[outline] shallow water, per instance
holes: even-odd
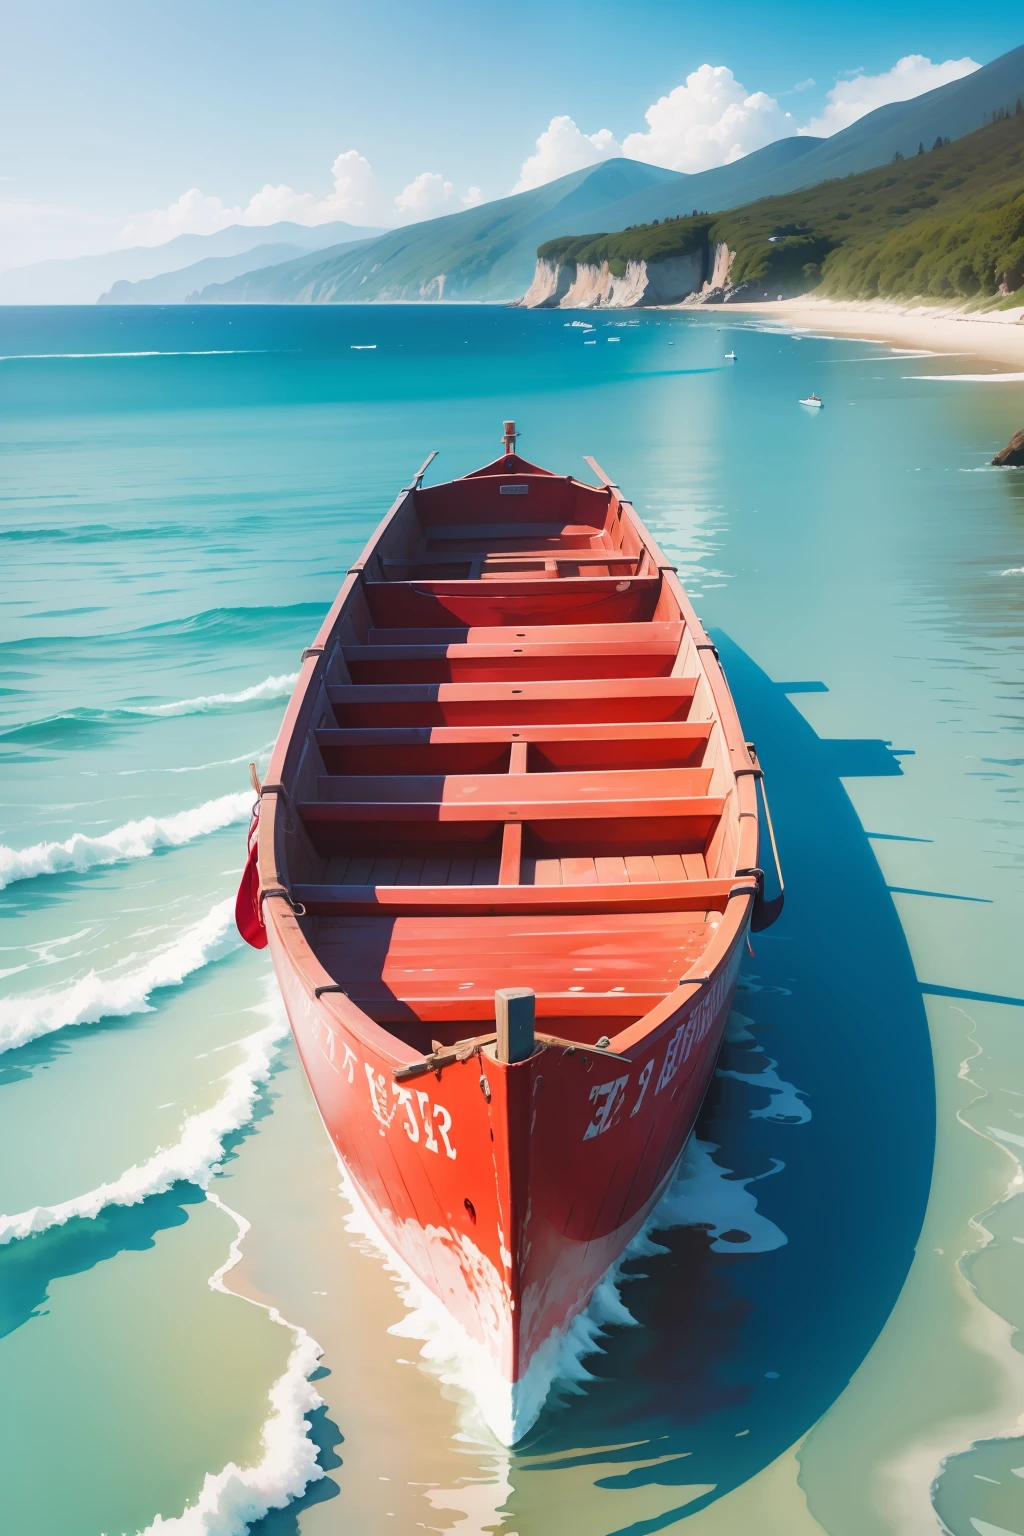
[[[263,1536],[394,1529],[589,1536],[671,1530],[868,1536],[946,1528],[958,1536],[1024,1529],[1024,1364],[1013,1340],[1024,1293],[1024,979],[1020,946],[1024,473],[984,467],[1024,415],[1024,387],[930,380],[971,370],[966,360],[902,356],[872,344],[794,336],[741,316],[649,314],[583,331],[546,312],[396,309],[0,311],[1,755],[4,784],[0,864],[0,1210],[24,1221],[0,1225],[1,1482],[5,1523],[22,1536],[98,1536],[175,1518],[225,1466],[259,1464],[271,1385],[285,1375],[292,1339],[266,1309],[309,1331],[323,1349],[310,1423],[323,1473],[299,1499],[250,1526]],[[232,895],[244,848],[248,759],[265,762],[297,664],[351,559],[427,451],[442,448],[431,479],[460,473],[493,456],[502,417],[516,416],[526,456],[565,472],[593,452],[671,552],[719,646],[744,722],[764,761],[789,886],[786,913],[746,965],[726,1050],[688,1162],[648,1246],[605,1300],[603,1339],[514,1454],[489,1441],[440,1339],[421,1357],[423,1325],[350,1215],[334,1158],[283,1030],[265,957],[235,946],[219,905]],[[299,1399],[279,1422],[251,1510],[304,1480]],[[221,1292],[209,1287],[239,1232],[231,1210],[251,1224]],[[101,1185],[107,1202],[96,1216],[72,1214]],[[813,414],[795,403],[812,388],[827,402]]]

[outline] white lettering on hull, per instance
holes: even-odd
[[[669,1038],[654,1090],[656,1096],[670,1085],[694,1051],[708,1035],[724,1004],[738,967],[738,949],[737,958],[723,970],[711,988]],[[618,1123],[627,1094],[629,1079],[628,1075],[594,1086],[589,1093],[590,1102],[597,1107],[595,1116],[584,1132],[583,1140],[593,1139],[607,1132]],[[637,1081],[637,1096],[629,1115],[630,1120],[640,1111],[655,1070],[656,1057],[644,1062]]]

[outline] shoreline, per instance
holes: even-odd
[[[792,329],[878,341],[901,347],[970,356],[1024,371],[1024,308],[979,313],[939,306],[895,304],[883,301],[841,301],[805,298],[728,306],[728,313],[772,315]],[[715,306],[716,314],[724,311],[726,306]]]

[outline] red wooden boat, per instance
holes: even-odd
[[[641,1227],[670,1181],[712,1075],[748,929],[773,921],[782,899],[766,902],[760,868],[756,754],[743,736],[721,665],[674,572],[621,492],[592,461],[598,488],[539,468],[515,453],[515,425],[507,422],[503,456],[450,484],[406,486],[347,577],[301,670],[261,792],[238,906],[239,926],[252,943],[269,945],[300,1053],[328,1133],[385,1241],[446,1307],[499,1383],[489,1410],[493,1428],[512,1444],[537,1418],[563,1337],[601,1278]]]

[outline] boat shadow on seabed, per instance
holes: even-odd
[[[823,684],[774,684],[740,648],[715,636],[744,724],[764,763],[787,882],[786,911],[772,931],[756,936],[756,956],[744,961],[730,1037],[695,1133],[702,1150],[701,1189],[717,1184],[725,1215],[718,1225],[679,1225],[653,1234],[666,1252],[626,1263],[621,1296],[640,1327],[608,1329],[601,1353],[584,1361],[595,1379],[568,1407],[551,1404],[510,1460],[503,1529],[539,1533],[563,1529],[581,1495],[603,1536],[641,1536],[673,1526],[749,1479],[795,1443],[841,1393],[885,1324],[909,1270],[928,1195],[934,1144],[934,1079],[922,993],[891,896],[841,778],[901,773],[899,758],[882,742],[820,740],[786,693],[823,690]],[[739,1225],[747,1196],[737,1194],[749,1183],[760,1227],[749,1235]],[[689,1221],[715,1221],[714,1189],[705,1215],[701,1198]]]

